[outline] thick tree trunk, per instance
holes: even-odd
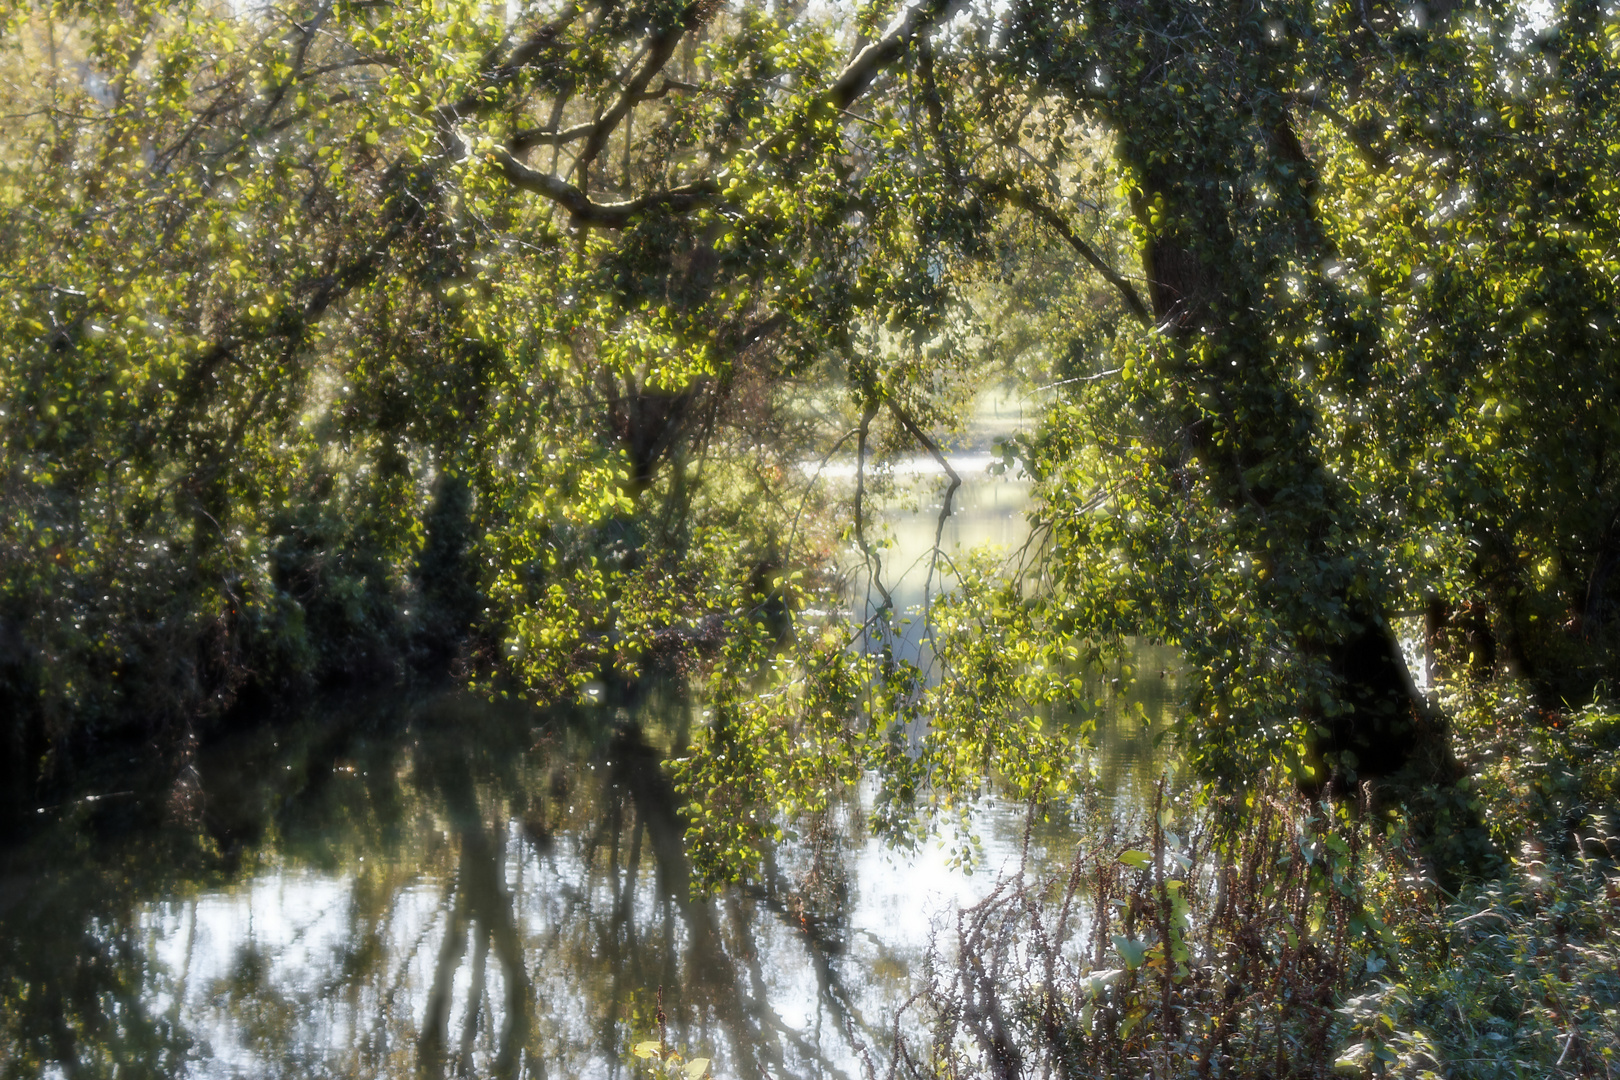
[[[1109,106],[1121,156],[1137,185],[1133,201],[1139,225],[1149,235],[1142,256],[1155,325],[1179,348],[1175,381],[1189,388],[1179,403],[1180,428],[1230,513],[1244,524],[1251,557],[1275,580],[1309,582],[1319,597],[1285,597],[1321,607],[1324,631],[1304,640],[1338,681],[1342,705],[1329,711],[1302,701],[1298,720],[1307,726],[1316,791],[1406,807],[1445,881],[1488,849],[1478,816],[1458,783],[1464,774],[1450,748],[1444,720],[1415,685],[1389,620],[1367,593],[1376,559],[1355,558],[1334,576],[1316,568],[1343,561],[1343,548],[1328,541],[1356,520],[1356,499],[1320,458],[1316,413],[1300,396],[1294,375],[1300,359],[1274,343],[1280,330],[1262,299],[1283,274],[1304,274],[1333,311],[1339,286],[1321,268],[1336,255],[1315,216],[1316,175],[1281,105],[1287,96],[1267,64],[1244,65],[1232,57],[1264,55],[1268,45],[1251,19],[1229,31],[1194,31],[1145,64],[1139,55],[1121,55],[1112,70],[1141,73]],[[1227,114],[1186,104],[1176,80],[1194,63],[1187,50],[1199,50],[1196,67],[1225,66],[1234,81],[1225,100],[1246,103]],[[1374,345],[1348,321],[1310,328],[1353,367]],[[1262,190],[1272,202],[1264,219],[1250,213],[1245,203]],[[1165,116],[1180,116],[1180,130],[1166,134]]]

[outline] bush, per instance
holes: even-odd
[[[1066,876],[1040,881],[1014,875],[981,904],[960,913],[950,948],[936,952],[920,1001],[927,1037],[897,1037],[894,1066],[900,1075],[1251,1077],[1375,1076],[1480,1078],[1613,1075],[1620,1062],[1620,842],[1608,826],[1616,809],[1612,740],[1620,729],[1613,714],[1596,707],[1521,730],[1523,753],[1498,758],[1479,789],[1499,840],[1516,840],[1500,875],[1452,897],[1435,885],[1404,822],[1303,800],[1279,784],[1240,800],[1160,799],[1144,823],[1097,814]],[[1491,732],[1511,732],[1525,717],[1496,701]]]

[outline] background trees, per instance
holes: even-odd
[[[544,699],[599,675],[721,645],[714,728],[685,773],[699,803],[786,806],[814,791],[806,746],[834,776],[879,767],[898,810],[934,781],[961,788],[974,769],[1001,768],[1031,790],[1056,782],[1067,743],[1037,721],[1005,722],[1036,703],[1079,705],[1078,666],[1141,634],[1182,647],[1199,685],[1181,734],[1197,766],[1233,782],[1279,764],[1307,785],[1347,791],[1375,776],[1442,835],[1467,809],[1442,719],[1407,675],[1396,620],[1427,612],[1430,648],[1448,678],[1510,662],[1549,704],[1592,695],[1611,676],[1616,535],[1613,386],[1612,19],[1595,7],[1437,6],[1163,3],[869,6],[825,22],[785,6],[604,2],[530,6],[337,4],[231,13],[205,5],[12,7],[6,38],[17,121],[7,137],[5,384],[4,663],[11,776],[35,777],[52,748],[113,731],[120,717],[180,727],[242,694],[450,660]],[[807,527],[797,462],[837,450],[930,452],[988,357],[1033,371],[1059,391],[1046,425],[1007,455],[1041,481],[1037,578],[977,577],[940,611],[933,673],[851,655],[838,634],[798,627],[796,656],[780,655],[801,590],[790,571],[825,567],[833,533]],[[752,671],[775,659],[783,692],[758,699]],[[903,754],[895,740],[916,719],[930,732]],[[753,776],[718,755],[747,744]]]

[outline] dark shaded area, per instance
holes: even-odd
[[[435,482],[434,497],[424,521],[426,538],[416,574],[423,607],[417,637],[423,667],[429,671],[443,671],[465,645],[483,603],[469,559],[472,537],[473,494],[465,479],[453,473],[444,473]]]

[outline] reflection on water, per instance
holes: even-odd
[[[683,741],[689,706],[657,696],[569,716],[503,710],[456,696],[408,707],[356,709],[246,738],[201,756],[189,809],[92,803],[56,809],[35,842],[9,851],[0,901],[0,1044],[8,1075],[297,1076],[614,1076],[629,1073],[629,1046],[656,1035],[660,1002],[672,1046],[714,1059],[715,1076],[861,1076],[863,1053],[880,1060],[936,930],[1018,864],[1025,831],[1020,810],[989,803],[974,824],[985,845],[979,874],[951,868],[941,846],[898,855],[865,836],[857,797],[800,829],[751,883],[693,897],[675,796],[659,763]],[[1033,832],[1029,858],[1038,866],[1068,858],[1068,834],[1052,825]]]
[[[209,748],[152,787],[124,777],[99,789],[118,794],[41,809],[36,835],[0,854],[0,1076],[235,1076],[610,1077],[632,1074],[630,1046],[658,1035],[661,1010],[670,1044],[723,1077],[855,1077],[879,1070],[939,931],[1027,857],[1033,871],[1068,862],[1075,835],[1060,823],[1027,828],[1022,808],[986,801],[970,825],[982,841],[976,874],[964,873],[940,843],[896,853],[865,834],[862,792],[849,793],[824,817],[804,822],[749,883],[694,896],[677,797],[660,762],[683,749],[696,707],[672,691],[655,689],[569,713],[498,707],[459,696],[333,709]],[[1099,723],[1095,757],[1097,791],[1141,806],[1165,759],[1156,739],[1175,697],[1173,653],[1144,647],[1133,659],[1140,676],[1113,714],[1138,704],[1151,723],[1120,719]],[[944,485],[922,468],[887,504],[886,580],[900,609],[921,605]],[[1026,485],[986,475],[983,460],[958,459],[963,479],[941,547],[1024,543]],[[1109,697],[1109,672],[1091,676],[1098,697]]]
[[[752,883],[693,897],[674,795],[658,762],[679,735],[681,707],[663,702],[662,727],[516,716],[455,697],[417,708],[407,716],[325,717],[204,756],[190,818],[122,821],[132,809],[67,811],[28,846],[9,852],[0,915],[0,1043],[10,1075],[295,1076],[616,1076],[627,1072],[628,1046],[654,1034],[661,1002],[673,1045],[714,1058],[718,1076],[859,1076],[864,1047],[880,1057],[936,929],[1018,863],[1025,824],[1019,809],[988,803],[973,826],[985,845],[977,876],[952,868],[941,845],[895,854],[864,835],[857,799],[802,828]],[[1037,869],[1068,857],[1065,832],[1053,826],[1036,834],[1029,855]],[[661,717],[656,701],[635,709],[645,723]]]

